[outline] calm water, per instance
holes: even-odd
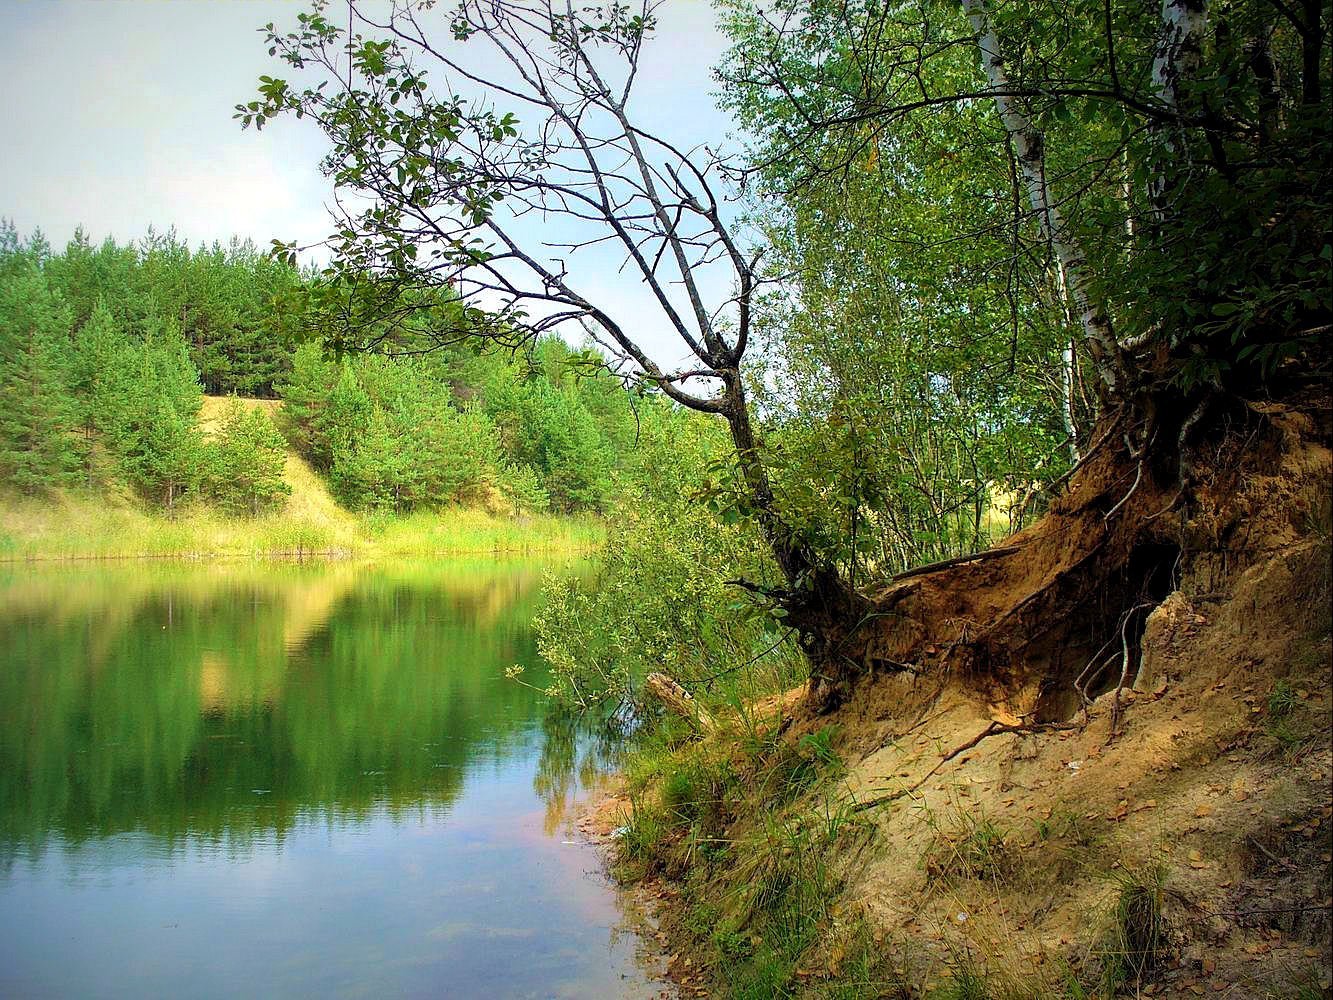
[[[528,623],[542,567],[453,562],[381,568],[354,566],[128,564],[65,568],[0,567],[0,997],[453,996],[457,997],[654,996],[657,991],[638,969],[616,895],[598,874],[595,855],[561,836],[561,818],[597,756],[584,740],[545,719],[539,695],[503,677],[504,667],[520,662],[538,685],[542,675]]]

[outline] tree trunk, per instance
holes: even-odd
[[[1109,318],[1094,302],[1086,270],[1086,258],[1073,234],[1068,229],[1059,206],[1051,197],[1045,166],[1045,140],[1019,99],[1012,96],[1000,39],[983,0],[961,0],[962,7],[976,35],[982,63],[1000,118],[1013,146],[1032,209],[1059,262],[1073,305],[1082,326],[1084,337],[1106,392],[1116,395],[1122,387],[1120,354]]]
[[[759,455],[739,371],[732,369],[725,375],[726,416],[736,450],[739,467],[764,536],[787,583],[786,593],[777,595],[786,614],[785,622],[798,632],[802,648],[810,662],[810,694],[819,711],[830,711],[848,698],[855,683],[867,670],[866,659],[860,655],[856,636],[872,605],[829,564],[819,560],[782,520],[778,513],[770,479]]]
[[[700,707],[692,695],[674,679],[663,673],[655,671],[648,674],[644,682],[643,691],[658,701],[670,712],[688,720],[701,732],[707,732],[713,728],[713,720],[705,710]]]
[[[1207,0],[1163,0],[1161,12],[1161,33],[1152,68],[1153,85],[1161,102],[1173,112],[1180,112],[1183,101],[1183,84],[1195,74],[1202,56],[1202,37],[1208,6]],[[1149,183],[1149,198],[1159,222],[1166,217],[1172,181],[1171,165],[1180,159],[1185,151],[1180,139],[1181,125],[1155,126],[1161,150],[1161,158]]]

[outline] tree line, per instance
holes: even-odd
[[[207,502],[230,513],[253,515],[280,508],[290,490],[282,475],[288,444],[326,476],[335,495],[352,509],[399,513],[453,503],[483,503],[510,511],[601,511],[634,461],[632,445],[642,420],[654,420],[661,404],[627,397],[589,354],[547,337],[521,353],[478,350],[475,344],[422,353],[415,329],[381,320],[358,329],[358,343],[330,345],[328,301],[312,293],[313,278],[241,241],[191,251],[171,233],[124,246],[108,239],[95,249],[81,231],[57,254],[38,233],[23,239],[7,224],[0,231],[0,485],[29,494],[62,488],[129,488],[148,503],[171,512],[182,500]],[[273,397],[283,402],[274,415],[235,400],[209,429],[200,420],[204,394]],[[440,326],[480,321],[441,295],[431,312]]]

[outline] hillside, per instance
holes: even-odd
[[[282,477],[292,491],[279,510],[253,518],[225,516],[206,504],[184,504],[173,516],[145,503],[127,491],[62,490],[39,498],[12,496],[0,499],[0,560],[91,557],[110,558],[141,556],[373,556],[403,554],[450,554],[588,549],[600,541],[602,528],[591,518],[526,515],[516,518],[492,507],[451,507],[397,517],[356,515],[337,502],[323,478],[300,456],[288,447]],[[205,396],[200,413],[200,427],[207,436],[215,430],[224,408],[236,397]],[[281,404],[275,399],[238,399],[244,407],[274,414]]]

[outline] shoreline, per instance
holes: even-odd
[[[673,936],[666,928],[674,925],[673,892],[666,881],[654,876],[626,882],[617,876],[614,831],[628,821],[631,805],[622,774],[615,772],[608,775],[578,803],[565,824],[567,830],[594,851],[610,884],[620,899],[626,926],[636,937],[641,964],[654,981],[662,986],[661,1000],[708,997],[707,977],[694,974],[693,960],[682,950],[672,950]]]
[[[247,552],[218,550],[204,551],[48,554],[44,553],[15,556],[0,556],[0,566],[43,564],[147,561],[212,562],[270,561],[298,563],[308,561],[347,562],[358,560],[373,562],[387,558],[393,559],[480,557],[492,556],[504,558],[558,554],[575,556],[592,554],[599,550],[600,545],[573,546],[539,544],[514,548],[458,548],[401,550],[385,553],[372,550],[361,551],[345,548],[322,550],[262,550]]]
[[[78,493],[62,493],[43,498],[0,496],[0,565],[72,562],[176,559],[183,561],[247,560],[264,561],[378,559],[409,557],[506,556],[594,553],[605,542],[605,523],[591,515],[537,514],[506,516],[482,507],[451,507],[397,515],[357,514],[332,506],[322,510],[298,503],[281,512],[252,518],[232,517],[206,506],[190,506],[168,515],[117,498]]]

